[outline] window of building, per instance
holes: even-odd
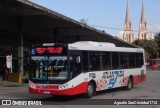
[[[145,28],[147,28],[147,23],[145,21]]]
[[[144,39],[148,39],[146,37],[146,32],[144,35]]]
[[[128,42],[128,34],[126,34],[126,39]]]
[[[129,38],[128,36],[129,39],[130,44],[131,42],[131,36],[129,32]]]
[[[142,35],[142,39],[144,39],[143,33]]]

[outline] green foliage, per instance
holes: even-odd
[[[157,58],[159,54],[159,46],[155,40],[136,40],[132,43],[140,47],[144,48],[145,52],[146,59],[153,58]]]
[[[155,38],[155,42],[158,44],[159,50],[158,49],[160,55],[160,33],[159,33],[157,34],[156,34]]]

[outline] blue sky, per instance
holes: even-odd
[[[122,38],[122,31],[124,27],[124,23],[126,11],[126,1],[128,0],[29,0],[31,1],[38,4],[48,8],[54,11],[59,13],[76,20],[79,21],[82,19],[86,19],[87,20],[87,24],[91,26],[95,25],[105,27],[121,29],[122,30],[117,30],[104,28],[98,27],[94,27],[101,30],[105,30],[107,34],[108,33],[115,36],[115,35],[121,38]],[[160,0],[144,0],[145,7],[145,11],[147,19],[149,32],[160,32]],[[130,10],[132,21],[133,29],[135,32],[135,36],[137,36],[137,32],[139,28],[140,16],[141,16],[142,0],[129,0]]]

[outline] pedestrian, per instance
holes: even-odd
[[[3,65],[0,70],[1,70],[2,74],[2,79],[4,82],[5,78],[5,73]]]
[[[4,81],[7,81],[8,79],[9,70],[5,65],[4,67]]]

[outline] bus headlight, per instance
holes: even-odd
[[[35,90],[36,86],[36,85],[30,81],[29,82],[29,87],[34,88]]]
[[[64,84],[59,86],[59,90],[66,89],[68,86],[68,84]]]

